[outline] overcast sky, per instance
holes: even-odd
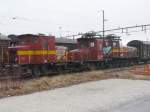
[[[52,34],[58,36],[61,34],[65,34],[69,35],[72,34],[76,34],[79,32],[85,32],[93,30],[97,31],[102,29],[102,14],[101,10],[105,10],[105,17],[108,21],[105,22],[106,28],[107,29],[122,27],[145,24],[150,24],[150,0],[0,0],[0,32],[4,34],[11,34],[34,33],[39,33]],[[150,31],[147,31],[147,33],[142,32],[138,33],[133,33],[129,36],[123,35],[117,32],[116,34],[122,36],[123,42],[124,43],[130,40],[135,39],[145,40],[150,39]],[[114,33],[113,31],[109,33]]]

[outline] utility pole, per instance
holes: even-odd
[[[62,27],[60,25],[59,28],[60,38],[62,38]]]
[[[104,10],[102,10],[103,16],[103,39],[105,35],[105,15]]]
[[[102,29],[103,34],[101,35],[103,35],[102,39],[103,43],[104,44],[102,44],[104,49],[105,45],[105,39],[104,41],[105,33],[105,17],[104,10],[102,10],[103,20],[103,29],[102,27],[103,31]],[[103,52],[104,54],[104,51]]]

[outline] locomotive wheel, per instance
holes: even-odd
[[[102,62],[100,63],[100,67],[98,68],[103,69],[105,68],[105,64],[106,63]]]
[[[33,77],[38,77],[42,74],[41,73],[40,67],[35,67],[37,66],[33,67],[32,71]]]
[[[90,66],[87,62],[84,66],[85,66],[85,70],[88,71],[90,71]]]
[[[90,65],[89,64],[90,70],[96,70],[96,66],[94,63]]]
[[[56,71],[61,74],[62,73],[64,73],[64,67],[63,66],[59,66],[59,68],[58,66]]]
[[[48,71],[48,66],[46,65],[42,65],[41,68],[41,75],[46,75],[47,74],[49,70]]]

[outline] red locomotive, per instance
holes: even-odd
[[[29,35],[23,35],[17,36],[17,41],[18,39],[17,45],[10,47],[9,48],[10,61],[13,62],[23,65],[26,64],[41,64],[51,62],[55,62],[56,60],[56,56],[55,41],[55,37],[51,36],[52,37],[43,36],[31,35],[27,34]]]
[[[66,61],[66,54],[67,48],[62,46],[55,46],[55,38],[54,36],[50,36],[38,35],[24,34],[26,35],[21,35],[14,37],[17,39],[15,39],[16,41],[11,44],[11,47],[9,47],[9,59],[10,63],[12,63],[20,65],[25,68],[26,71],[24,72],[32,72],[32,74],[40,74],[41,72],[44,73],[50,70],[55,70],[56,68],[56,62],[62,62]]]
[[[69,60],[76,61],[81,61],[84,63],[88,63],[88,64],[100,67],[101,66],[108,65],[119,66],[125,64],[129,64],[132,58],[132,62],[136,60],[137,56],[137,49],[132,47],[121,47],[120,44],[120,38],[114,35],[108,35],[107,37],[103,38],[101,36],[93,35],[87,33],[81,38],[80,38],[77,40],[78,44],[78,49],[73,50],[69,52]]]

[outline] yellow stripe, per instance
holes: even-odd
[[[114,48],[113,47],[112,52],[119,52],[119,49],[118,48]]]
[[[48,54],[56,54],[56,51],[52,50],[54,51],[48,51]]]
[[[56,51],[54,50],[49,51],[51,50],[29,50],[27,51],[23,50],[19,50],[18,52],[17,50],[17,55],[21,56],[22,55],[52,55],[56,54]]]
[[[115,48],[111,51],[114,52],[128,52],[128,50],[126,49],[121,48],[119,49],[120,48]]]

